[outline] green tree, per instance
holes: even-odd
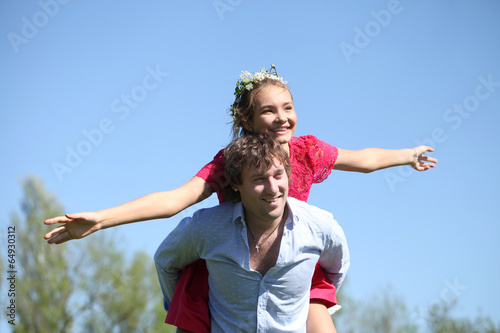
[[[366,300],[357,300],[344,294],[341,288],[341,293],[338,297],[340,305],[342,303],[342,308],[339,312],[338,316],[334,315],[333,317],[338,324],[337,328],[339,332],[354,333],[362,332],[367,333],[414,333],[418,332],[418,328],[415,324],[411,323],[409,312],[405,303],[401,297],[394,294],[392,288],[383,288],[377,293],[366,298]]]
[[[32,176],[22,182],[24,197],[21,204],[23,216],[22,220],[18,215],[14,214],[11,225],[15,226],[18,238],[17,254],[18,272],[18,292],[16,297],[19,322],[16,326],[16,332],[68,332],[73,328],[74,318],[71,312],[70,297],[75,291],[75,285],[71,282],[72,278],[70,272],[66,253],[63,249],[48,246],[42,239],[45,229],[41,222],[45,217],[61,215],[63,211],[62,207],[55,197],[44,190],[41,181]]]
[[[101,244],[106,244],[106,255],[103,259],[102,252],[96,247],[90,248],[87,252],[87,257],[85,263],[87,269],[82,280],[82,289],[87,297],[84,325],[86,332],[151,332],[166,331],[164,320],[166,314],[161,303],[162,296],[155,270],[151,257],[142,252],[136,252],[128,264],[124,255],[112,241],[106,239],[99,234],[94,239]]]
[[[473,319],[467,318],[454,318],[450,315],[456,303],[455,301],[451,303],[447,304],[442,303],[433,305],[428,311],[427,316],[427,325],[430,331],[434,333],[495,333],[500,332],[500,325],[495,325],[493,321],[488,317],[480,315]]]
[[[14,213],[11,223],[16,229],[18,240],[17,250],[18,292],[16,299],[17,313],[15,332],[107,332],[174,332],[173,328],[169,328],[164,324],[165,312],[162,307],[161,293],[152,258],[143,252],[136,252],[128,259],[124,251],[117,246],[113,240],[102,235],[97,235],[84,240],[55,246],[47,244],[42,238],[49,228],[41,222],[46,218],[61,215],[65,212],[56,197],[45,190],[42,182],[35,177],[31,176],[21,182],[24,194],[21,205],[22,217]]]
[[[396,294],[392,288],[385,287],[361,300],[353,298],[345,294],[342,288],[337,298],[343,308],[333,316],[338,331],[350,333],[500,333],[500,325],[496,326],[490,318],[479,315],[475,318],[456,318],[451,315],[457,301],[435,303],[427,309],[410,311],[402,297]]]

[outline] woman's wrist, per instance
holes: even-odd
[[[416,149],[417,148],[414,148],[410,149],[410,155],[411,153],[410,162],[407,164],[411,167],[415,169],[417,169],[416,168],[418,161],[418,153]]]
[[[100,228],[98,229],[105,229],[117,225],[116,223],[112,223],[114,222],[110,219],[106,217],[106,210],[103,210],[95,212],[95,223],[100,225]]]

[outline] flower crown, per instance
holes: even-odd
[[[274,64],[271,64],[271,68],[267,71],[263,68],[259,69],[259,72],[255,72],[254,75],[247,71],[242,71],[239,79],[236,84],[235,92],[234,93],[235,97],[235,101],[230,109],[234,121],[238,117],[236,106],[239,105],[242,96],[245,91],[249,91],[253,89],[255,83],[259,82],[265,79],[270,79],[275,80],[285,85],[288,83],[282,77],[278,75]]]

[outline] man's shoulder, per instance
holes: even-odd
[[[317,220],[323,222],[331,222],[335,221],[333,217],[332,213],[318,207],[312,205],[300,200],[293,198],[289,197],[288,202],[290,205],[293,214],[301,218],[309,219],[313,221]]]
[[[325,236],[324,240],[329,239],[336,244],[340,244],[345,242],[345,236],[342,228],[330,212],[299,200],[293,198],[289,198],[289,202],[294,218],[297,222],[297,227],[301,230],[308,231]]]
[[[192,218],[193,220],[204,219],[213,216],[218,216],[226,214],[232,214],[233,211],[235,206],[235,203],[229,202],[225,202],[212,207],[198,209],[197,211],[193,213]]]
[[[192,215],[187,218],[190,225],[195,228],[200,232],[206,232],[207,230],[214,229],[223,228],[232,223],[236,216],[239,210],[237,209],[238,203],[229,202],[225,202],[215,206],[207,208],[202,208],[193,213]]]

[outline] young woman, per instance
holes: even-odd
[[[233,136],[237,137],[252,132],[268,132],[281,144],[289,154],[292,167],[289,195],[298,199],[306,201],[312,184],[321,182],[328,177],[332,169],[348,171],[368,172],[399,165],[410,165],[417,170],[423,171],[433,167],[438,160],[424,155],[425,152],[433,152],[433,147],[419,146],[411,149],[391,150],[370,148],[354,151],[336,148],[311,135],[298,137],[294,137],[297,121],[292,96],[283,79],[276,74],[273,65],[271,71],[262,70],[253,74],[245,72],[240,76],[235,92],[235,100],[230,109],[233,120]],[[227,186],[224,175],[223,158],[222,149],[212,161],[187,183],[176,189],[169,191],[152,193],[123,205],[96,212],[87,212],[57,217],[44,221],[48,225],[63,223],[44,236],[51,243],[59,244],[69,240],[85,237],[98,230],[133,222],[170,217],[190,206],[203,200],[216,191],[220,202],[231,199],[231,191]],[[203,262],[198,262],[186,268],[178,286],[167,318],[167,322],[187,331],[200,332],[209,330],[208,307],[206,301],[208,294],[207,272]],[[320,268],[316,270],[311,293],[311,304],[308,322],[308,332],[331,332],[335,330],[327,308],[336,304],[334,287],[326,281]]]

